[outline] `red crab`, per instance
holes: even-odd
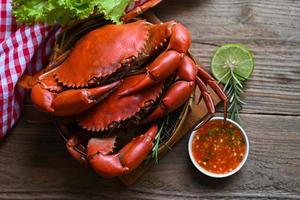
[[[214,79],[202,68],[197,66],[187,53],[191,44],[191,39],[188,30],[181,24],[173,21],[159,24],[152,24],[143,20],[121,25],[109,24],[90,32],[77,42],[67,59],[58,67],[39,76],[38,82],[32,89],[32,101],[39,110],[60,116],[67,116],[76,115],[79,126],[91,132],[95,132],[99,135],[108,130],[114,130],[120,127],[127,126],[132,123],[139,124],[149,123],[177,109],[186,103],[197,85],[206,104],[209,113],[214,115],[215,111],[213,102],[206,86],[211,86],[223,101],[226,109],[227,97]],[[92,136],[87,145],[87,158],[73,148],[82,142],[76,134],[68,141],[67,146],[68,150],[73,157],[82,163],[88,164],[99,174],[105,177],[121,176],[132,171],[142,162],[152,149],[153,143],[158,130],[156,123],[145,133],[133,139],[118,152],[113,151],[115,137],[97,138]]]

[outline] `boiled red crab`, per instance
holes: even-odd
[[[70,55],[60,66],[40,76],[38,83],[32,88],[32,101],[40,110],[61,116],[76,115],[78,123],[82,128],[98,134],[110,130],[114,130],[132,123],[139,124],[145,124],[162,117],[168,113],[172,112],[188,101],[196,85],[200,88],[201,94],[211,115],[215,112],[214,105],[206,86],[207,84],[212,87],[223,101],[227,104],[227,98],[214,79],[202,68],[198,67],[187,53],[191,43],[191,39],[188,30],[181,24],[173,21],[159,24],[152,24],[143,20],[121,25],[106,25],[89,33],[77,42]],[[144,160],[151,150],[158,129],[155,123],[150,129],[143,134],[133,139],[118,152],[113,153],[113,148],[115,141],[115,137],[101,138],[90,138],[87,147],[87,158],[73,148],[81,142],[78,136],[74,135],[67,143],[67,147],[72,156],[79,161],[91,165],[97,173],[105,177],[115,177],[131,172]]]

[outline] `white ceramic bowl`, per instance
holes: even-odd
[[[220,174],[214,173],[208,171],[197,163],[197,162],[193,156],[192,151],[192,141],[197,131],[193,131],[190,136],[189,140],[188,147],[189,156],[193,164],[199,171],[208,176],[215,178],[224,178],[232,175],[239,171],[242,167],[246,161],[248,157],[249,151],[249,142],[246,133],[241,126],[232,120],[228,119],[227,120],[228,122],[233,124],[240,129],[244,137],[246,144],[246,150],[245,155],[242,161],[237,168],[229,172],[224,174]],[[214,117],[210,120],[223,120],[223,117]]]

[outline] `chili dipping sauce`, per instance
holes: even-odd
[[[193,156],[198,164],[209,172],[219,174],[225,174],[237,168],[242,161],[244,157],[246,152],[246,148],[245,139],[243,134],[240,129],[230,122],[226,122],[224,127],[224,120],[211,120],[197,131],[192,141],[192,152]]]

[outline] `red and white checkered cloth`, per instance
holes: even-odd
[[[2,138],[12,127],[20,115],[21,111],[22,103],[25,91],[17,86],[17,82],[23,73],[34,73],[46,64],[48,55],[50,54],[51,50],[59,31],[59,27],[48,27],[41,24],[30,26],[17,26],[12,14],[11,0],[0,0],[0,138]]]

